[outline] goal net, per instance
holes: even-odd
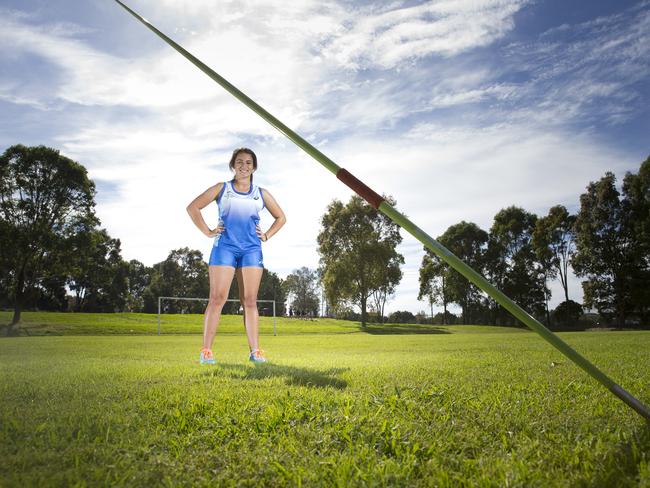
[[[161,316],[163,308],[163,301],[193,301],[206,302],[210,300],[207,298],[181,297],[166,297],[162,296],[158,298],[158,335],[161,335]],[[273,300],[257,300],[257,304],[263,303],[272,305],[273,326],[273,335],[276,336],[277,334],[276,321],[276,302]],[[241,301],[238,299],[227,299],[227,302],[235,302],[239,303]]]

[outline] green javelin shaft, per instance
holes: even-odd
[[[482,276],[385,201],[382,197],[333,161],[217,73],[160,31],[150,23],[119,0],[115,1],[212,79],[252,110],[277,129],[298,146],[333,173],[343,182],[372,205],[412,235],[443,260],[490,296],[514,316],[547,341],[647,420],[650,421],[650,409],[612,380],[595,366],[491,284]]]

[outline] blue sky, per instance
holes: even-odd
[[[650,152],[650,1],[447,0],[427,2],[280,1],[130,0],[129,5],[378,192],[394,196],[399,209],[434,237],[463,219],[488,230],[497,211],[514,204],[541,216],[558,203],[575,212],[585,186],[611,170],[621,179],[627,171],[635,171]],[[0,151],[16,143],[51,146],[86,166],[98,187],[96,212],[111,235],[122,240],[123,256],[149,265],[164,259],[171,249],[188,246],[208,255],[211,244],[192,224],[185,211],[186,204],[207,187],[230,177],[226,162],[233,147],[254,147],[261,163],[255,180],[274,195],[289,217],[286,227],[265,246],[265,263],[283,277],[299,266],[317,267],[316,237],[320,218],[333,197],[348,201],[350,191],[252,112],[239,103],[110,0],[68,1],[0,0]],[[428,310],[427,304],[417,301],[418,269],[423,253],[421,245],[403,232],[404,280],[386,310]],[[571,281],[569,293],[574,300],[583,298],[578,280]],[[216,207],[203,210],[208,225],[216,223]],[[553,305],[563,298],[556,283]]]

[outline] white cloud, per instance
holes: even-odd
[[[646,8],[648,3],[641,3],[620,13],[571,26],[567,25],[548,30],[538,41],[512,44],[506,52],[506,60],[512,68],[528,75],[528,80],[520,83],[513,95],[519,104],[508,107],[510,120],[537,120],[540,124],[593,123],[605,121],[612,124],[624,122],[638,111],[641,85],[650,75],[650,52],[647,48],[650,43],[650,11]]]
[[[344,66],[355,69],[375,66],[387,69],[394,68],[406,61],[411,61],[434,54],[447,57],[475,48],[488,45],[511,30],[514,25],[513,16],[526,2],[521,0],[481,1],[450,0],[441,2],[431,1],[413,7],[389,8],[379,12],[360,12],[353,16],[350,22],[339,29],[326,46],[324,52]]]

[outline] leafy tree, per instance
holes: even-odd
[[[63,271],[66,267],[68,252],[65,241],[78,232],[99,223],[94,214],[95,184],[88,178],[86,169],[81,165],[62,155],[58,151],[44,146],[30,147],[15,145],[6,150],[0,157],[0,269],[3,275],[2,286],[15,307],[11,326],[19,322],[22,309],[37,295],[36,289],[43,280],[52,275],[52,270]]]
[[[641,165],[638,174],[627,173],[624,179],[622,188],[624,197],[623,204],[630,227],[631,236],[638,266],[633,271],[630,277],[632,281],[631,290],[631,302],[642,324],[650,324],[650,156]]]
[[[144,294],[147,287],[151,282],[153,272],[153,268],[149,268],[139,261],[134,259],[128,262],[127,281],[127,296],[125,310],[131,312],[141,312],[144,308]]]
[[[543,271],[546,284],[549,280],[558,276],[564,291],[565,301],[569,302],[568,287],[568,269],[571,256],[575,249],[575,232],[574,228],[576,217],[569,214],[566,208],[560,204],[551,208],[547,216],[538,219],[533,234],[532,244]],[[547,309],[547,321],[548,319],[548,307]]]
[[[488,234],[475,224],[463,221],[448,228],[443,235],[439,237],[438,241],[472,268],[480,272],[483,265],[484,248],[488,240]],[[470,311],[477,308],[481,294],[479,289],[457,271],[451,270],[446,284],[451,300],[461,307],[463,325],[471,322]]]
[[[548,215],[537,220],[532,241],[535,251],[538,257],[549,261],[556,271],[564,291],[565,301],[569,301],[568,288],[568,270],[571,256],[575,249],[575,227],[576,216],[570,215],[564,205],[557,205],[550,209]]]
[[[320,260],[323,271],[323,285],[329,304],[335,308],[348,302],[356,305],[360,308],[362,326],[367,322],[367,301],[374,291],[383,289],[387,294],[401,279],[400,265],[404,262],[403,256],[396,251],[396,247],[401,241],[399,227],[387,217],[368,205],[358,196],[353,196],[346,206],[336,199],[328,206],[327,211],[322,218],[322,229],[318,236]],[[384,272],[391,267],[390,272]]]
[[[68,307],[68,298],[66,292],[66,281],[65,276],[57,276],[52,275],[45,277],[40,281],[38,289],[38,296],[36,300],[36,307],[38,310],[59,311],[67,311]]]
[[[458,317],[452,313],[448,312],[444,314],[440,312],[433,317],[432,324],[452,325],[456,325]]]
[[[318,315],[319,301],[317,291],[317,273],[306,267],[302,267],[293,271],[285,280],[285,288],[291,300],[291,305],[294,310],[309,314]]]
[[[384,322],[384,312],[386,303],[389,298],[394,297],[395,291],[403,275],[399,265],[404,263],[403,257],[396,257],[395,248],[390,246],[383,246],[378,249],[378,256],[379,260],[390,264],[393,259],[392,265],[384,266],[377,266],[372,269],[373,277],[372,281],[377,284],[371,293],[372,301],[380,323]]]
[[[628,250],[632,244],[629,230],[625,226],[623,209],[620,200],[620,195],[615,186],[615,176],[610,171],[597,182],[591,182],[587,187],[587,192],[580,196],[581,207],[576,222],[576,253],[573,260],[573,266],[578,276],[588,278],[583,284],[585,306],[597,309],[600,314],[609,320],[616,317],[621,327],[625,322],[626,313],[629,309],[630,284],[625,275],[633,265],[633,258]]]
[[[647,302],[649,277],[648,272],[648,247],[646,230],[648,219],[648,163],[644,162],[638,175],[627,174],[623,199],[616,187],[616,177],[609,171],[599,181],[589,183],[586,193],[580,196],[581,207],[576,222],[576,251],[573,261],[573,266],[578,276],[587,278],[583,283],[585,306],[596,309],[607,320],[615,320],[620,327],[624,326],[629,315],[639,309],[642,315],[647,313]]]
[[[483,271],[485,278],[499,290],[504,290],[507,276],[508,266],[505,256],[505,251],[499,237],[489,232],[487,246],[483,258]],[[503,315],[503,311],[498,303],[492,298],[486,294],[483,297],[483,307],[487,314],[488,323],[495,326],[499,321],[500,316]]]
[[[77,311],[96,312],[115,312],[124,310],[128,294],[128,265],[121,259],[120,240],[112,239],[105,230],[100,230],[91,230],[83,234],[79,234],[72,239],[68,240],[70,247],[70,270],[67,282],[68,286],[75,294],[75,307]]]
[[[559,304],[553,312],[553,314],[557,323],[564,326],[577,326],[581,317],[583,316],[584,312],[582,306],[578,303],[570,299]]]
[[[419,271],[419,286],[418,301],[426,297],[429,303],[432,317],[433,317],[433,305],[438,303],[442,305],[444,311],[442,316],[444,325],[445,320],[448,315],[447,307],[450,302],[448,286],[447,287],[448,276],[450,272],[448,265],[441,260],[427,248],[425,246],[421,265]]]
[[[144,295],[145,311],[149,313],[157,312],[158,304],[158,297],[162,296],[183,297],[209,297],[209,289],[208,267],[204,260],[201,252],[197,250],[191,250],[187,247],[176,250],[172,250],[166,260],[153,265],[154,271],[150,285],[145,291]],[[165,313],[201,313],[206,305],[199,302],[179,301],[165,301],[163,305]]]
[[[518,207],[511,206],[497,213],[490,231],[492,248],[488,252],[488,263],[495,265],[496,270],[492,273],[502,280],[501,290],[523,308],[539,315],[543,312],[545,300],[547,293],[543,273],[535,255],[532,244],[532,234],[537,220],[536,216]],[[494,283],[496,287],[500,283]]]
[[[412,323],[410,324],[416,323],[416,318],[414,314],[408,311],[395,311],[389,315],[388,320],[389,323],[394,323],[398,324],[403,323]]]

